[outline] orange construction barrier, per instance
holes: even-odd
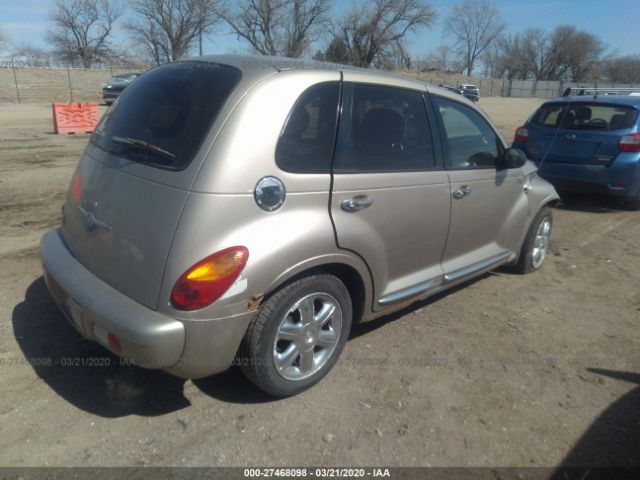
[[[91,133],[95,128],[99,119],[97,103],[93,102],[86,103],[52,103],[53,114],[54,133],[58,134],[69,133]]]

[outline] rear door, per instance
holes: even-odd
[[[198,167],[194,160],[220,110],[240,79],[240,71],[232,67],[202,62],[179,62],[157,68],[143,75],[129,86],[104,116],[96,130],[75,172],[64,209],[62,232],[68,245],[78,259],[94,274],[116,289],[144,305],[155,309],[167,258],[176,227]]]
[[[347,82],[356,73],[345,73],[342,112],[333,170],[333,184],[331,211],[339,247],[355,252],[367,262],[374,278],[376,304],[373,308],[379,308],[402,300],[435,287],[442,277],[440,261],[446,239],[450,206],[448,178],[436,153],[434,137],[428,117],[427,107],[421,91]]]
[[[489,123],[474,109],[464,104],[448,99],[432,96],[437,110],[447,154],[446,163],[450,178],[451,218],[448,238],[442,261],[447,281],[455,281],[495,264],[503,262],[516,251],[525,226],[528,210],[528,203],[524,190],[524,177],[522,169],[503,169],[499,167],[499,160],[504,148],[502,141]]]

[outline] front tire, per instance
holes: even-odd
[[[336,276],[318,273],[297,280],[280,289],[263,304],[249,325],[240,349],[238,362],[245,376],[260,389],[274,396],[283,397],[295,395],[309,388],[321,380],[335,364],[349,335],[352,322],[352,302],[346,286]]]
[[[516,271],[523,274],[530,273],[540,269],[549,251],[549,245],[553,222],[551,210],[547,207],[543,207],[538,213],[534,219],[527,233],[517,262],[515,266]]]

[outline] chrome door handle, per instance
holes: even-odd
[[[472,192],[471,188],[465,185],[461,187],[453,192],[453,197],[457,199],[460,199],[468,195]]]
[[[354,212],[362,210],[368,207],[373,204],[373,199],[368,196],[364,195],[359,195],[349,199],[345,200],[341,202],[341,207],[343,211],[350,212]]]

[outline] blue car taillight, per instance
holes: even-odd
[[[528,133],[528,129],[523,126],[521,126],[516,130],[515,134],[514,143],[519,143],[523,144],[527,143],[529,134]]]
[[[640,152],[640,133],[635,133],[626,135],[621,138],[618,144],[618,147],[621,152]]]

